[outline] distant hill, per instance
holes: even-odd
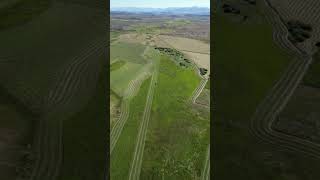
[[[166,14],[179,15],[184,14],[203,15],[209,15],[210,13],[210,9],[205,7],[184,7],[178,8],[174,7],[166,8],[146,8],[128,7],[119,7],[117,8],[111,8],[111,12],[118,12],[137,13],[143,13],[162,14]]]

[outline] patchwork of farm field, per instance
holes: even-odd
[[[203,107],[195,107],[189,100],[196,90],[199,95],[206,84],[200,83],[200,76],[199,69],[195,70],[193,64],[178,47],[182,47],[181,43],[196,43],[195,46],[187,46],[185,50],[204,52],[205,58],[193,57],[206,62],[207,68],[209,63],[209,45],[197,40],[171,36],[163,36],[171,39],[170,43],[165,41],[161,34],[178,27],[193,24],[193,20],[181,18],[172,20],[163,16],[131,15],[124,17],[118,12],[113,19],[111,14],[111,24],[115,21],[114,27],[118,32],[112,34],[114,40],[111,44],[111,75],[110,82],[111,88],[121,99],[120,112],[117,118],[113,123],[110,136],[111,140],[111,166],[110,171],[112,179],[129,179],[133,180],[142,179],[194,179],[208,176],[208,165],[207,167],[209,136],[209,120],[208,109],[201,111]],[[142,85],[137,88],[135,84],[136,79],[141,79]],[[179,42],[174,45],[172,38],[178,38]],[[134,88],[137,92],[135,96],[131,93]],[[130,26],[130,21],[134,21],[135,26]],[[186,138],[191,141],[181,141]],[[160,22],[165,23],[163,28]],[[193,99],[197,100],[198,95]],[[207,95],[202,98],[209,98]],[[200,46],[200,50],[195,48]]]

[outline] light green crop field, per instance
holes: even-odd
[[[111,43],[118,39],[118,38],[121,33],[116,31],[111,31],[110,34],[110,41]]]
[[[150,63],[148,64],[139,64],[128,62],[127,63],[117,70],[112,71],[110,75],[110,85],[111,89],[118,95],[123,97],[124,93],[128,87],[129,83],[143,73],[151,71],[152,67]]]
[[[155,179],[188,179],[193,180],[200,176],[205,156],[205,151],[209,142],[209,120],[195,114],[190,111],[190,107],[187,100],[192,94],[194,90],[200,83],[200,79],[192,68],[182,68],[176,65],[173,60],[169,59],[168,56],[162,55],[160,62],[158,82],[156,86],[151,115],[147,135],[140,179],[144,180]]]
[[[124,65],[127,63],[123,61],[118,60],[120,61],[117,61],[111,64],[110,67],[110,71],[113,71],[119,69]]]
[[[137,95],[131,100],[130,105],[130,111],[129,116],[115,147],[111,156],[110,163],[110,176],[112,180],[128,179],[130,167],[131,162],[132,162],[135,145],[136,139],[138,133],[139,127],[140,122],[141,122],[146,102],[146,99],[150,83],[150,78],[143,82]]]
[[[110,56],[111,62],[115,61],[116,60],[121,60],[134,63],[142,64],[146,63],[146,61],[142,56],[145,49],[145,46],[144,46],[140,44],[130,43],[126,43],[120,42],[122,43],[116,43],[111,45],[110,48]]]

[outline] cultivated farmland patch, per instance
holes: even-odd
[[[167,43],[171,46],[178,50],[183,51],[188,51],[197,53],[201,53],[210,54],[210,45],[201,41],[187,38],[171,36],[161,35],[158,37]]]

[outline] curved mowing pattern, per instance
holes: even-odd
[[[203,89],[204,89],[206,84],[208,80],[209,79],[203,78],[200,83],[198,87],[196,88],[191,97],[191,99],[192,103],[196,104],[196,100],[201,93]]]
[[[263,101],[257,108],[255,113],[252,118],[250,130],[253,135],[258,138],[261,139],[270,144],[280,146],[285,149],[292,151],[299,152],[306,155],[317,158],[320,158],[320,145],[300,138],[283,133],[272,130],[272,125],[278,115],[281,111],[286,105],[297,87],[300,83],[309,66],[312,61],[311,57],[307,56],[305,52],[301,51],[299,57],[301,58],[297,58],[292,61],[280,79],[276,84],[271,90]]]
[[[125,125],[129,115],[129,109],[130,101],[137,93],[142,83],[149,73],[142,73],[141,75],[134,80],[131,81],[127,90],[125,93],[125,94],[121,107],[121,112],[120,117],[115,124],[111,131],[110,136],[110,154],[112,154],[114,148],[120,136],[124,126]]]
[[[280,1],[276,0],[267,0],[279,11],[279,15],[285,19],[286,20],[292,20],[292,19],[301,21],[308,24],[312,25],[313,29],[313,31],[311,34],[311,38],[302,43],[300,43],[297,45],[309,53],[313,53],[318,49],[314,46],[315,42],[319,40],[320,29],[319,25],[320,21],[320,16],[319,11],[320,5],[320,1],[316,0],[303,0],[305,1],[297,0],[284,0]]]
[[[148,125],[150,117],[151,110],[154,93],[155,85],[157,82],[158,75],[158,71],[159,70],[155,69],[154,73],[153,73],[149,89],[145,108],[142,121],[140,125],[139,131],[136,144],[132,162],[130,169],[129,180],[139,180],[141,169],[142,162],[144,149]]]
[[[63,119],[59,118],[60,111],[69,106],[75,98],[75,93],[82,89],[86,90],[84,84],[88,85],[88,81],[91,84],[87,87],[93,87],[91,83],[95,82],[98,71],[96,67],[99,67],[99,62],[87,60],[92,56],[99,57],[104,52],[105,46],[104,47],[105,42],[102,37],[101,40],[95,41],[95,43],[91,45],[79,55],[75,57],[73,61],[64,69],[62,71],[55,87],[53,87],[45,101],[46,102],[45,107],[47,111],[43,119],[40,120],[40,125],[37,137],[38,155],[36,163],[31,176],[31,179],[41,180],[45,179],[47,180],[56,179],[59,173],[59,169],[62,159],[62,131]]]

